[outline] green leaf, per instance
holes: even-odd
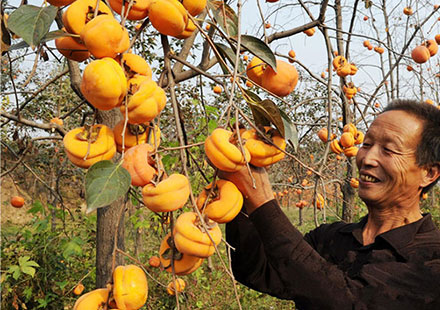
[[[74,239],[64,245],[63,256],[66,260],[70,259],[71,257],[72,256],[77,255],[81,255],[82,253],[82,249],[80,244],[75,241],[77,240]]]
[[[62,290],[70,283],[66,280],[59,282],[55,282],[61,290]]]
[[[23,5],[9,15],[8,22],[8,28],[17,35],[23,38],[26,43],[33,48],[40,44],[41,40],[48,32],[52,23],[54,20],[58,10],[58,8],[54,6],[41,7],[30,5]]]
[[[89,168],[86,175],[85,179],[87,210],[87,214],[99,208],[110,205],[113,202],[120,197],[126,194],[129,188],[131,182],[131,178],[129,172],[119,164],[112,163],[111,161],[105,160],[96,163]]]
[[[256,126],[267,126],[273,124],[277,128],[281,135],[281,136],[285,138],[285,133],[284,124],[280,112],[279,108],[276,106],[274,102],[268,99],[266,99],[259,102],[256,102],[248,100],[247,101],[251,109],[254,119]]]
[[[208,1],[208,6],[213,14],[215,19],[217,23],[223,30],[227,34],[232,37],[238,35],[238,18],[234,10],[229,6],[222,1]]]
[[[35,268],[27,266],[23,266],[25,267],[21,267],[21,271],[25,274],[27,274],[31,276],[32,277],[34,277],[36,270]]]
[[[293,148],[296,153],[298,147],[299,141],[298,132],[296,127],[289,117],[284,111],[280,110],[280,112],[282,119],[284,125],[285,135],[284,137],[286,141],[288,141]]]
[[[9,266],[8,271],[10,273],[12,273],[13,278],[16,280],[20,277],[21,273],[20,267],[16,265],[11,265],[13,266]]]
[[[259,58],[264,62],[270,66],[276,73],[276,60],[275,56],[268,45],[263,41],[258,38],[248,35],[241,35],[241,45],[247,49],[251,53]]]
[[[41,40],[40,42],[43,43],[48,41],[53,40],[60,37],[64,37],[68,36],[75,37],[78,35],[73,35],[65,32],[61,30],[56,30],[54,31],[48,32]],[[9,49],[9,51],[26,48],[30,47],[29,46],[25,41],[20,41],[19,43],[12,45]]]
[[[21,266],[27,262],[30,258],[30,256],[23,256],[18,258],[19,264]]]
[[[223,44],[219,43],[214,43],[217,49],[222,56],[224,58],[222,59],[227,58],[233,66],[235,66],[236,54],[234,50],[227,46]],[[244,72],[244,66],[242,61],[240,57],[239,56],[238,72]],[[225,73],[226,75],[230,72],[226,71]],[[221,61],[218,62],[222,65]]]
[[[38,200],[37,199],[34,203],[33,201],[32,207],[26,212],[32,214],[40,213],[44,214],[44,207],[42,203]]]
[[[251,102],[257,103],[262,101],[262,99],[255,93],[249,90],[245,90],[246,94],[251,98],[246,98],[247,102],[249,100],[251,100]]]

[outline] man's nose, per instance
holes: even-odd
[[[377,166],[380,158],[380,151],[378,146],[377,145],[373,145],[367,149],[364,148],[361,153],[362,159],[362,161],[361,159],[363,165],[372,166]]]

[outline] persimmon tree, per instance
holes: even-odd
[[[255,2],[209,0],[201,1],[154,0],[140,1],[51,0],[42,4],[2,3],[2,83],[2,150],[15,160],[2,163],[2,176],[18,177],[14,173],[21,165],[38,177],[27,163],[29,153],[36,144],[49,141],[58,148],[61,139],[68,162],[55,175],[68,168],[84,175],[86,212],[97,212],[96,237],[96,287],[114,286],[94,293],[106,303],[114,297],[119,307],[120,286],[116,285],[115,272],[127,259],[143,268],[151,276],[151,267],[139,260],[137,246],[142,238],[138,226],[127,226],[135,209],[138,221],[149,215],[156,222],[155,231],[146,232],[147,237],[156,234],[160,265],[173,276],[171,282],[162,284],[177,301],[186,284],[176,277],[194,272],[206,259],[211,268],[211,255],[216,255],[224,274],[231,278],[238,308],[242,307],[226,254],[230,249],[221,240],[219,225],[234,218],[218,212],[210,200],[242,200],[237,189],[217,180],[216,168],[229,171],[253,165],[267,166],[274,184],[274,195],[282,205],[295,205],[300,211],[310,205],[315,226],[331,218],[352,221],[357,211],[355,155],[370,121],[388,101],[401,97],[411,97],[438,105],[439,63],[436,53],[440,42],[438,5],[427,1],[404,4],[397,1],[375,3],[369,0],[346,2],[338,0],[315,3],[275,1]],[[40,180],[55,201],[64,202],[55,182]],[[149,287],[142,283],[139,287],[137,306],[142,307]],[[136,251],[125,245],[126,233],[135,230]],[[196,252],[190,244],[201,240],[206,248]],[[225,211],[237,214],[242,205],[234,205]],[[197,240],[185,233],[191,229],[198,229]]]

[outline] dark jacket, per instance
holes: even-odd
[[[236,280],[253,289],[284,299],[294,300],[298,309],[396,309],[403,310],[440,309],[440,231],[435,226],[429,214],[425,215],[418,221],[389,231],[377,236],[374,243],[366,246],[362,246],[362,229],[368,217],[363,218],[359,223],[351,224],[340,222],[322,225],[304,236],[293,226],[277,204],[276,200],[272,200],[259,208],[249,216],[241,213],[231,222],[226,225],[227,242],[236,249],[232,251],[232,267]]]

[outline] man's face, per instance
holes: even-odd
[[[360,175],[359,189],[358,194],[369,206],[384,208],[398,206],[410,206],[418,203],[423,177],[426,171],[422,168],[418,167],[416,163],[416,149],[421,137],[424,122],[404,111],[395,110],[383,113],[375,119],[366,133],[363,145],[359,150],[356,160]]]

